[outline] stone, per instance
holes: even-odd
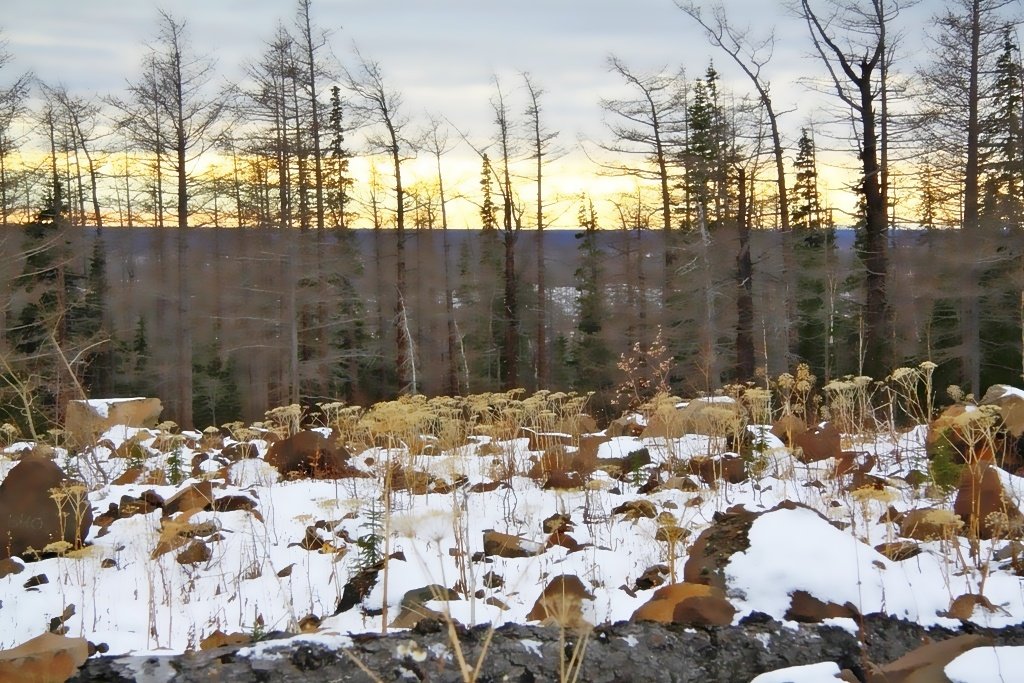
[[[758,515],[739,505],[730,508],[725,512],[716,512],[713,524],[702,532],[694,542],[689,551],[689,555],[684,567],[683,577],[685,582],[704,584],[716,587],[724,591],[726,589],[725,568],[734,553],[743,551],[749,548],[749,530]]]
[[[683,429],[685,434],[696,434],[708,436],[732,436],[741,434],[745,429],[748,422],[748,415],[743,405],[731,398],[725,397],[715,397],[713,398],[699,398],[691,400],[681,409],[680,414]]]
[[[525,558],[540,554],[544,549],[545,545],[525,538],[490,530],[485,530],[483,536],[484,556],[496,556],[508,558]]]
[[[919,545],[911,541],[895,541],[880,544],[875,546],[875,550],[889,559],[896,562],[901,561],[915,557],[923,552]]]
[[[644,499],[639,499],[632,501],[628,501],[617,506],[611,510],[611,515],[622,514],[625,521],[635,521],[641,518],[653,518],[657,515],[657,510],[655,506],[651,501]]]
[[[575,629],[591,625],[583,618],[582,609],[583,600],[594,600],[595,596],[587,591],[582,581],[576,576],[563,574],[553,578],[543,590],[526,618],[530,621],[539,621],[544,625],[554,625],[564,628]]]
[[[163,512],[165,516],[190,510],[204,510],[212,507],[214,500],[211,481],[203,481],[198,483],[188,485],[168,499],[163,506]]]
[[[653,621],[703,627],[710,626],[727,626],[731,624],[736,610],[728,601],[721,589],[707,585],[682,582],[665,586],[658,589],[649,601],[636,610],[632,616],[630,621]]]
[[[1003,425],[1009,434],[1016,438],[1024,437],[1024,392],[1008,385],[998,384],[989,387],[980,401],[980,405],[992,404],[998,406],[1003,421]]]
[[[687,467],[690,473],[696,475],[707,485],[713,485],[720,480],[733,484],[740,483],[746,480],[748,476],[745,463],[740,456],[732,454],[691,458],[687,463]]]
[[[868,672],[867,683],[927,683],[948,681],[944,674],[944,667],[963,653],[975,648],[990,645],[992,641],[989,637],[977,635],[960,635],[946,640],[925,644],[913,650],[896,660]]]
[[[0,484],[0,559],[14,555],[23,556],[30,549],[40,552],[49,544],[60,541],[66,542],[73,548],[80,548],[88,535],[93,519],[93,513],[83,486],[65,477],[60,467],[50,460],[31,458],[20,461]]]
[[[89,657],[89,642],[83,638],[70,638],[52,633],[44,633],[13,648],[0,651],[0,683],[19,683],[29,681],[36,683],[63,683],[72,677]]]
[[[0,560],[0,579],[10,575],[15,575],[20,573],[24,570],[25,565],[12,558],[9,557],[4,559]]]
[[[955,598],[951,603],[946,615],[950,618],[958,619],[966,621],[971,619],[976,609],[980,607],[990,613],[993,613],[1000,610],[990,600],[983,595],[968,593]]]
[[[794,445],[801,450],[799,456],[800,460],[806,463],[815,462],[831,458],[838,458],[842,455],[841,436],[835,425],[830,422],[824,422],[794,436]]]
[[[221,454],[233,462],[239,461],[245,459],[253,459],[259,457],[259,450],[256,445],[250,442],[235,442],[226,446],[221,450]]]
[[[555,433],[539,432],[529,428],[524,427],[519,430],[518,438],[528,438],[528,449],[532,451],[545,451],[557,447],[566,447],[574,445],[574,441],[571,434],[563,433]]]
[[[200,641],[200,650],[210,650],[223,647],[242,646],[252,643],[252,636],[244,633],[225,633],[218,629]]]
[[[324,479],[368,476],[349,464],[350,455],[347,450],[316,431],[302,431],[272,444],[265,458],[266,462],[275,467],[282,476],[298,476]]]
[[[176,561],[180,564],[197,564],[207,562],[212,558],[212,552],[206,544],[198,540],[193,540],[191,544],[184,550],[176,556]]]
[[[389,626],[396,628],[415,628],[422,620],[433,620],[444,623],[449,619],[448,615],[426,606],[426,602],[456,600],[461,599],[459,595],[453,591],[437,584],[433,584],[418,589],[414,589],[406,592],[401,601],[399,614]]]
[[[951,511],[939,508],[928,507],[915,509],[902,513],[893,520],[899,527],[900,536],[919,541],[927,541],[947,538],[958,533],[963,524],[962,520]]]
[[[959,488],[954,503],[953,511],[964,521],[964,529],[969,536],[987,540],[995,537],[1004,538],[1020,537],[1024,521],[1024,516],[1008,495],[994,465],[986,462],[980,462],[968,466],[963,469]]]
[[[634,414],[630,414],[611,421],[605,431],[606,435],[611,438],[622,436],[631,437],[638,437],[644,432],[644,425],[640,423],[640,419],[638,415]]]
[[[795,439],[807,431],[808,427],[804,420],[792,414],[788,414],[783,416],[774,423],[770,431],[773,435],[782,440],[785,445],[792,448],[796,445]]]
[[[142,427],[151,428],[156,426],[163,408],[158,398],[127,398],[129,399],[72,400],[67,403],[64,428],[73,445],[82,446],[93,443],[105,432],[115,426]]]
[[[826,602],[819,599],[804,590],[797,590],[792,593],[790,606],[785,614],[785,619],[805,623],[816,623],[828,618],[858,618],[860,614],[856,607],[849,602],[840,605],[830,601]]]
[[[598,467],[598,455],[601,445],[611,441],[611,437],[603,434],[588,434],[580,437],[578,448],[572,459],[572,468],[583,474],[592,474]]]

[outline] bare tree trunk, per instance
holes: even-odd
[[[746,174],[742,167],[739,171],[739,203],[737,221],[739,241],[739,248],[736,260],[737,297],[736,302],[737,312],[736,345],[736,381],[742,382],[754,379],[755,368],[755,353],[753,335],[754,317],[753,294],[753,270],[750,246],[750,231]]]

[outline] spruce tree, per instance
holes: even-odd
[[[1024,104],[1024,71],[1021,66],[1019,48],[1011,33],[1004,34],[1002,50],[996,62],[989,113],[983,120],[980,144],[982,179],[981,219],[984,225],[1019,227],[1024,219],[1024,210],[1020,196],[1024,186],[1024,132],[1022,128],[1021,111]]]
[[[350,207],[350,199],[353,182],[349,167],[352,154],[345,146],[344,113],[339,86],[332,86],[328,127],[330,138],[328,146],[325,184],[327,188],[327,206],[334,226],[342,229],[348,227],[349,222],[354,215]]]
[[[819,196],[817,184],[816,153],[813,139],[807,128],[802,128],[795,161],[796,179],[792,193],[793,202],[791,219],[793,228],[813,229],[821,227],[821,216]]]
[[[603,328],[607,315],[604,286],[603,263],[604,255],[598,240],[599,229],[593,202],[584,195],[580,197],[579,221],[582,232],[578,233],[580,257],[579,266],[575,272],[578,313],[576,332],[574,336],[571,352],[574,375],[573,389],[596,392],[590,406],[599,410],[611,400],[610,390],[613,385],[613,371],[615,367],[615,359],[604,336]]]

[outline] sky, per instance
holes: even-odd
[[[542,90],[546,127],[559,133],[564,191],[573,193],[595,182],[580,149],[580,140],[608,140],[599,103],[601,98],[626,94],[620,78],[607,70],[607,56],[615,54],[636,72],[682,67],[691,78],[701,77],[712,58],[726,85],[740,95],[749,91],[749,84],[727,56],[709,45],[701,29],[670,0],[519,0],[512,2],[457,0],[313,0],[314,24],[329,32],[330,49],[340,64],[352,66],[355,47],[367,58],[379,62],[389,86],[402,93],[406,114],[416,123],[431,115],[443,117],[477,143],[493,135],[491,99],[497,77],[515,114],[524,108],[520,74],[527,71]],[[157,32],[158,6],[185,21],[194,52],[216,59],[218,76],[226,82],[242,79],[244,63],[258,59],[279,20],[291,25],[296,5],[288,0],[169,0],[165,2],[112,0],[9,2],[0,21],[12,62],[0,75],[0,85],[22,71],[31,71],[46,84],[63,84],[73,93],[86,96],[119,93],[127,81],[137,77],[142,55]],[[781,119],[789,146],[793,149],[801,127],[818,115],[808,104],[821,98],[798,81],[801,74],[823,74],[816,57],[811,56],[805,25],[777,0],[724,0],[732,22],[763,38],[774,28],[777,39],[773,60],[766,69],[777,110],[792,110]],[[479,163],[466,164],[461,173],[478,174]],[[467,162],[473,154],[465,148],[459,152]]]

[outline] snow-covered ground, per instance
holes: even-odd
[[[804,591],[823,602],[852,605],[861,613],[881,612],[927,625],[960,626],[960,621],[945,615],[955,597],[982,593],[994,609],[976,608],[968,619],[995,628],[1024,621],[1024,587],[1002,553],[1009,540],[982,541],[974,554],[964,537],[919,542],[922,553],[903,561],[891,561],[873,547],[900,538],[887,510],[952,506],[951,497],[903,478],[913,470],[926,472],[923,428],[856,439],[844,435],[844,447],[878,456],[873,472],[886,483],[868,493],[850,490],[848,477],[833,477],[834,460],[804,464],[764,427],[750,427],[759,443],[755,475],[738,484],[696,482],[695,491],[665,486],[639,494],[652,467],[724,451],[725,440],[692,434],[677,439],[617,437],[599,445],[598,458],[618,458],[646,447],[653,464],[619,480],[600,467],[577,489],[544,489],[528,475],[541,456],[526,439],[496,440],[472,436],[465,445],[433,455],[410,455],[405,448],[369,448],[352,456],[350,464],[368,476],[330,480],[284,479],[264,458],[269,444],[253,438],[259,458],[230,460],[220,454],[235,442],[193,434],[172,442],[156,431],[114,428],[88,454],[73,458],[58,449],[56,463],[86,482],[94,514],[151,490],[165,500],[203,478],[211,480],[215,497],[244,496],[256,503],[251,510],[199,511],[167,517],[158,509],[92,527],[87,547],[64,556],[26,562],[25,571],[0,578],[0,648],[11,647],[45,631],[52,618],[66,616],[67,634],[109,644],[109,653],[179,652],[194,648],[214,632],[258,634],[282,630],[342,644],[348,634],[383,631],[400,613],[404,596],[432,585],[456,590],[462,599],[424,600],[423,605],[468,625],[526,622],[544,587],[557,575],[578,576],[593,598],[581,600],[582,618],[593,625],[629,619],[655,589],[633,589],[639,577],[656,565],[668,565],[681,578],[691,542],[712,523],[715,513],[739,504],[756,513],[788,500],[808,505],[760,516],[749,530],[749,547],[726,566],[727,596],[736,610],[734,623],[755,610],[784,621],[794,591]],[[967,652],[945,669],[953,681],[1003,680],[992,672],[1023,670],[1021,648],[986,648]],[[112,452],[130,438],[142,445],[146,470],[159,476],[172,468],[171,458],[204,474],[176,484],[114,483],[129,463]],[[393,557],[370,591],[354,607],[336,614],[346,586],[376,551]],[[489,530],[520,537],[525,548],[541,550],[526,557],[482,556],[484,534]],[[836,665],[827,662],[759,677],[757,682],[834,680]],[[424,492],[393,490],[386,501],[381,489],[390,466],[422,478]],[[544,521],[557,514],[568,518],[576,548],[548,544]],[[182,564],[177,557],[197,537],[212,551],[208,559]],[[611,512],[619,505],[642,499],[654,504],[655,518]],[[670,544],[659,539],[659,529],[673,523],[690,532],[685,542]],[[0,480],[14,467],[23,444],[14,444],[0,460]],[[1018,503],[1024,493],[1024,480],[1005,474],[1004,481]],[[26,589],[27,578],[44,574],[49,581]],[[158,546],[177,537],[180,545],[160,554]],[[857,629],[853,619],[834,620],[845,628]]]

